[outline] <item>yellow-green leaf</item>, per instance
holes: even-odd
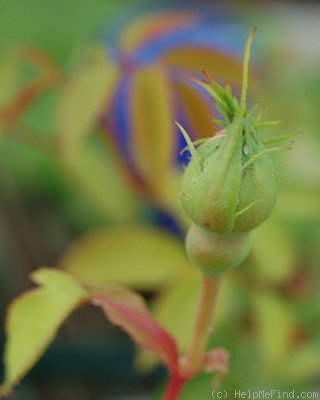
[[[319,377],[320,365],[320,347],[319,343],[306,343],[290,353],[286,364],[283,370],[283,376],[288,378],[297,382],[301,382],[315,380]]]
[[[71,176],[73,182],[94,202],[96,206],[112,220],[125,220],[131,217],[134,205],[133,199],[115,167],[111,161],[96,143],[90,143],[86,140],[96,123],[97,118],[103,110],[107,111],[117,81],[118,71],[116,67],[106,56],[101,48],[90,49],[87,62],[76,70],[62,88],[57,110],[57,121],[59,137],[59,148],[64,168]]]
[[[152,67],[139,68],[136,72],[132,84],[129,100],[129,109],[131,126],[131,137],[130,135],[132,155],[136,165],[141,175],[146,182],[153,193],[157,193],[160,191],[164,181],[170,172],[175,154],[175,147],[173,115],[169,85],[165,69],[159,65],[152,65]]]
[[[295,327],[295,322],[292,310],[289,304],[275,293],[265,293],[255,293],[253,298],[254,306],[254,325],[256,328],[256,344],[261,357],[261,366],[263,364],[264,372],[275,376],[283,367],[291,350],[290,347],[290,339]]]
[[[176,337],[181,349],[185,349],[190,337],[197,307],[200,289],[201,276],[194,266],[190,265],[188,269],[186,269],[185,278],[181,277],[180,278],[179,282],[174,285],[169,286],[167,290],[163,291],[157,298],[153,304],[153,313],[158,321],[173,335]]]
[[[96,229],[75,241],[66,251],[60,260],[58,266],[70,273],[86,284],[102,286],[106,283],[122,284],[141,289],[152,289],[156,288],[182,269],[187,262],[183,245],[180,241],[171,235],[155,228],[144,226],[126,226],[110,229]]]
[[[115,65],[111,61],[107,59],[102,49],[91,49],[90,60],[73,72],[68,81],[64,83],[60,97],[57,110],[57,122],[61,145],[65,151],[72,151],[73,148],[82,137],[89,133],[102,109],[107,107],[114,90],[118,72]]]
[[[177,224],[185,233],[190,226],[191,221],[185,212],[182,206],[180,198],[180,190],[182,175],[181,169],[177,167],[173,168],[165,181],[162,186],[161,191],[158,192],[156,201],[159,206],[161,210],[163,210],[169,214],[167,215],[174,215]]]
[[[159,322],[171,333],[175,336],[182,350],[185,350],[187,344],[190,339],[193,324],[199,299],[201,275],[197,269],[190,263],[185,269],[183,275],[175,283],[170,285],[162,291],[153,303],[153,313]],[[221,290],[220,288],[216,309],[214,313],[214,327],[221,326],[233,311],[231,303],[233,284],[231,279],[233,275],[228,275],[222,281]]]
[[[275,219],[271,218],[256,229],[253,235],[253,240],[252,253],[254,265],[254,273],[258,274],[262,279],[275,284],[280,283],[288,279],[293,272],[294,262],[296,256],[295,252],[294,245],[284,228],[284,226]]]
[[[121,177],[118,170],[110,158],[107,157],[97,146],[92,146],[84,141],[76,146],[72,153],[68,153],[67,157],[63,161],[64,173],[69,175],[71,183],[101,212],[108,217],[109,220],[118,222],[130,220],[136,211],[136,203],[133,195]]]
[[[42,287],[29,290],[14,300],[9,307],[6,322],[6,334],[7,338],[4,355],[5,373],[5,379],[0,391],[0,395],[5,394],[10,391],[13,385],[24,376],[28,372],[41,356],[48,346],[56,334],[58,329],[62,323],[73,310],[87,299],[87,293],[74,279],[63,272],[57,270],[44,268],[39,270],[32,274],[32,279]]]

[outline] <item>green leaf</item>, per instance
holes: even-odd
[[[189,340],[193,325],[197,307],[199,295],[201,275],[191,264],[189,268],[185,270],[185,277],[181,276],[175,285],[171,285],[156,298],[153,304],[153,313],[158,321],[172,334],[176,337],[181,350],[185,350]],[[144,362],[139,360],[138,362],[141,366]]]
[[[320,354],[320,345],[315,343],[306,343],[294,351],[291,352],[288,358],[286,365],[283,372],[284,376],[289,378],[291,381],[300,382],[315,380],[319,377],[320,365],[320,357],[316,356]]]
[[[172,374],[177,373],[178,367],[178,350],[176,344],[175,339],[158,324],[148,310],[142,297],[135,293],[127,289],[120,287],[110,287],[105,289],[102,293],[95,294],[92,298],[92,303],[101,307],[110,321],[119,326],[141,347],[150,351],[162,360]]]
[[[168,287],[164,288],[154,301],[152,307],[153,313],[158,321],[171,333],[176,337],[181,350],[185,351],[190,338],[199,299],[201,275],[197,269],[190,263],[183,271],[183,275],[178,277],[175,282],[172,282]],[[234,284],[231,279],[231,274],[224,277],[221,286],[214,315],[213,325],[215,329],[225,324],[227,318],[234,318],[234,304],[237,300],[232,295],[234,289]],[[144,355],[139,356],[137,363],[143,368],[151,365],[151,361]]]
[[[290,347],[290,339],[295,328],[295,322],[293,312],[289,303],[280,297],[275,293],[255,293],[253,300],[255,309],[253,317],[256,330],[256,342],[261,358],[261,363],[263,366],[263,371],[275,376],[283,367],[291,350]]]
[[[183,244],[175,237],[158,229],[152,227],[132,225],[110,229],[97,229],[92,231],[75,241],[65,252],[59,262],[58,266],[76,277],[81,281],[87,284],[100,286],[109,283],[123,284],[140,289],[154,289],[171,278],[175,274],[181,271],[188,262],[185,255]]]
[[[114,163],[98,147],[92,146],[84,140],[82,144],[78,143],[73,150],[72,154],[68,152],[67,156],[63,161],[64,173],[68,175],[73,186],[78,190],[101,212],[111,221],[119,222],[120,221],[126,221],[134,216],[136,212],[136,202],[128,187],[122,179]]]
[[[117,68],[107,59],[103,50],[98,48],[91,48],[89,51],[88,60],[72,74],[68,81],[64,84],[57,109],[57,122],[61,145],[63,150],[67,153],[72,150],[83,137],[89,133],[102,109],[107,107],[112,95],[117,78]]]
[[[182,231],[186,232],[190,226],[191,221],[185,212],[182,206],[180,198],[180,190],[182,175],[182,171],[177,168],[173,168],[167,178],[163,185],[161,189],[161,193],[158,193],[157,201],[161,209],[168,213],[168,215],[173,215],[177,224]]]
[[[171,171],[175,154],[175,148],[173,116],[169,84],[164,66],[159,65],[154,65],[151,67],[139,68],[135,73],[129,99],[129,110],[131,125],[131,145],[132,155],[136,165],[142,177],[147,183],[147,185],[152,194],[157,194],[162,191],[162,187],[164,183]]]
[[[41,356],[55,336],[59,327],[72,311],[88,298],[88,294],[74,279],[63,272],[53,269],[43,268],[32,274],[32,280],[41,286],[26,292],[14,300],[9,307],[6,322],[6,332],[7,338],[4,355],[5,373],[5,378],[0,390],[0,396],[9,392],[12,388],[33,366]]]
[[[295,262],[296,254],[293,241],[290,238],[283,225],[273,218],[270,218],[261,226],[256,229],[253,235],[253,241],[252,252],[254,267],[253,271],[264,280],[275,284],[280,283],[288,279],[293,272]]]
[[[107,59],[102,49],[96,48],[89,48],[88,60],[71,75],[70,79],[63,85],[57,109],[57,122],[58,128],[60,157],[66,172],[70,175],[71,180],[86,196],[90,200],[112,221],[122,221],[131,218],[135,207],[133,197],[112,160],[108,158],[101,142],[90,142],[88,137],[97,123],[97,119],[103,110],[107,110],[116,85],[118,74],[116,66]]]

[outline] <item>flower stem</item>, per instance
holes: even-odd
[[[186,381],[187,380],[183,377],[179,375],[174,375],[169,378],[168,384],[164,395],[163,400],[175,400],[179,397],[178,396],[181,391],[183,386]]]
[[[202,282],[201,295],[196,316],[194,328],[184,364],[182,366],[181,374],[186,377],[191,377],[200,371],[203,363],[203,357],[206,347],[209,334],[210,334],[214,310],[218,293],[220,282],[220,278],[204,275],[203,274]]]

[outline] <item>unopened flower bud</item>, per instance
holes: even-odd
[[[244,56],[243,79],[241,96],[240,101],[232,95],[229,85],[222,87],[206,75],[206,82],[198,82],[210,93],[216,104],[218,110],[225,119],[218,122],[225,127],[220,133],[210,139],[205,139],[203,143],[196,147],[182,126],[177,124],[185,138],[191,155],[191,159],[183,175],[181,191],[181,197],[183,208],[193,222],[186,240],[186,246],[190,259],[207,274],[218,274],[241,263],[249,252],[249,232],[261,224],[265,219],[269,217],[274,207],[277,194],[277,184],[275,174],[275,169],[270,153],[284,148],[282,147],[266,147],[258,132],[262,128],[276,125],[284,121],[260,122],[262,108],[258,106],[253,107],[249,112],[246,108],[246,98],[248,70],[250,47],[254,30],[247,41]]]
[[[234,231],[250,231],[262,223],[271,213],[275,203],[277,192],[277,183],[274,174],[275,169],[269,153],[265,153],[265,149],[260,139],[254,131],[250,131],[250,127],[246,127],[245,123],[235,124],[226,129],[226,134],[220,137],[209,139],[196,150],[184,173],[181,190],[181,196],[183,207],[193,222],[208,230],[219,233],[224,233]]]
[[[218,233],[237,232],[246,232],[250,231],[262,223],[271,213],[275,204],[277,193],[277,185],[274,166],[269,153],[280,149],[278,147],[266,148],[258,134],[260,128],[277,124],[283,121],[276,121],[268,123],[259,123],[261,112],[255,116],[254,112],[246,110],[245,104],[246,100],[247,80],[249,53],[253,32],[247,43],[244,60],[243,86],[240,102],[233,96],[228,85],[224,88],[207,76],[207,82],[199,82],[211,95],[215,101],[217,108],[225,119],[219,122],[226,127],[219,134],[206,140],[196,148],[183,128],[178,124],[188,144],[188,149],[191,154],[191,159],[184,173],[181,190],[181,198],[184,209],[193,222],[207,230]]]

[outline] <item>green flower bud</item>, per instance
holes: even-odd
[[[184,173],[181,190],[182,203],[186,212],[195,223],[208,230],[219,233],[224,233],[232,231],[250,231],[262,223],[271,213],[275,203],[277,192],[277,184],[274,172],[275,168],[269,154],[263,152],[266,150],[254,131],[249,131],[244,135],[240,134],[233,140],[229,130],[225,136],[207,140],[197,150],[197,160],[193,157]]]
[[[206,81],[200,83],[211,95],[224,120],[218,122],[225,127],[219,134],[212,138],[202,140],[203,143],[196,147],[199,143],[193,143],[184,128],[177,124],[185,138],[191,159],[183,175],[181,192],[182,206],[193,222],[186,239],[186,249],[189,257],[205,274],[212,275],[220,274],[226,270],[240,264],[248,254],[250,247],[250,231],[260,225],[271,213],[274,207],[277,193],[276,171],[269,153],[283,149],[283,147],[275,147],[267,148],[259,136],[259,129],[276,125],[284,121],[260,123],[260,119],[263,109],[257,105],[249,111],[246,108],[246,97],[249,59],[251,43],[255,30],[249,37],[245,48],[242,89],[240,100],[233,96],[229,86],[222,87],[206,75]],[[292,135],[283,135],[279,140],[286,139]],[[268,143],[273,143],[279,139],[271,139]]]
[[[259,123],[261,112],[255,115],[256,106],[250,111],[246,110],[246,101],[247,81],[250,46],[254,31],[247,41],[244,58],[243,83],[240,102],[233,96],[228,85],[224,88],[207,76],[207,82],[199,82],[211,95],[215,101],[217,108],[225,119],[219,123],[226,127],[216,136],[206,140],[200,146],[196,148],[183,128],[178,124],[188,144],[188,148],[191,153],[191,159],[184,173],[181,191],[182,204],[185,211],[195,224],[211,232],[221,233],[250,231],[262,223],[272,212],[277,194],[277,184],[275,174],[275,169],[269,152],[280,150],[278,147],[266,148],[258,134],[259,129],[275,125],[283,121],[277,121],[266,123]]]

